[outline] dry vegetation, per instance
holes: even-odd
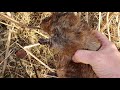
[[[49,38],[49,34],[48,36],[40,27],[40,24],[43,19],[50,16],[52,14],[49,12],[0,12],[0,77],[9,78],[53,78],[51,77],[57,78],[54,74],[56,69],[55,64],[54,55],[47,45],[40,45],[38,42],[39,38]],[[81,16],[81,20],[83,20],[87,21],[91,28],[95,29],[101,32],[107,36],[109,40],[116,44],[116,45],[119,50],[120,46],[120,38],[119,40],[120,34],[119,28],[120,24],[120,13],[118,12],[79,12]],[[26,50],[26,54],[25,52]]]

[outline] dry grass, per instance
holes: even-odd
[[[0,77],[13,78],[49,78],[53,77],[58,78],[55,76],[50,74],[51,72],[55,72],[56,69],[55,64],[54,55],[47,45],[40,45],[38,42],[39,38],[50,38],[48,37],[50,36],[43,32],[44,31],[40,28],[40,24],[43,19],[51,15],[51,13],[49,12],[35,12],[37,13],[31,12],[1,12],[0,15]],[[120,13],[118,12],[79,12],[80,16],[81,16],[81,20],[86,20],[91,27],[91,28],[96,29],[106,35],[110,41],[112,41],[116,45],[119,50],[120,46],[120,33],[119,29],[120,23]],[[16,56],[15,52],[21,49],[25,50],[27,54],[24,58],[20,58]]]

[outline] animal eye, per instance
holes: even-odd
[[[76,37],[79,37],[81,34],[81,32],[77,32],[75,33]]]
[[[78,35],[82,32],[78,32],[76,34]]]

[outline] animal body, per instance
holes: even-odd
[[[93,68],[89,65],[81,63],[75,63],[72,61],[72,57],[76,51],[81,49],[82,50],[94,50],[94,51],[99,49],[101,45],[97,38],[96,38],[94,34],[94,30],[92,30],[86,22],[81,22],[81,20],[79,14],[75,14],[72,12],[65,12],[67,13],[61,12],[62,13],[57,12],[55,13],[54,13],[49,17],[43,20],[41,24],[41,26],[45,32],[46,32],[52,37],[49,39],[41,39],[40,38],[39,43],[44,44],[49,44],[54,51],[58,56],[57,58],[56,56],[57,68],[57,73],[58,77],[63,78],[98,78],[92,69]]]

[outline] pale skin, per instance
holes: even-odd
[[[102,46],[101,47],[98,51],[81,50],[77,50],[72,59],[73,59],[74,62],[79,63],[81,62],[85,64],[90,64],[92,67],[94,71],[99,78],[120,78],[120,52],[118,51],[116,46],[114,45],[116,44],[114,44],[108,40],[106,36],[97,31],[95,31],[96,39],[97,37],[100,41]]]

